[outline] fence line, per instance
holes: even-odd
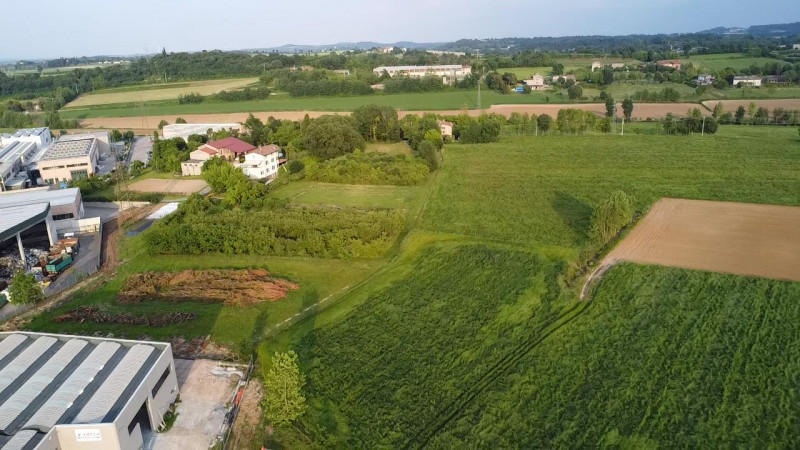
[[[226,414],[223,424],[224,428],[222,442],[222,449],[227,450],[229,447],[233,431],[233,426],[240,410],[240,405],[247,387],[249,384],[254,367],[255,359],[255,355],[251,355],[247,370],[244,375],[244,379],[239,381],[239,385],[233,395],[232,402],[233,406]]]

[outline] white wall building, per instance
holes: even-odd
[[[739,86],[746,85],[756,87],[760,87],[762,84],[762,78],[759,76],[734,76],[732,84],[734,86]]]
[[[240,168],[247,177],[253,180],[271,180],[276,178],[279,166],[278,151],[265,155],[256,152],[244,155],[244,162],[238,163],[234,163],[235,167]]]
[[[0,448],[7,450],[136,450],[145,447],[154,432],[164,424],[164,415],[180,393],[170,344],[164,343],[22,332],[0,333]]]
[[[401,76],[406,76],[412,78],[420,78],[426,76],[434,76],[441,77],[444,84],[450,84],[463,79],[472,73],[471,66],[461,65],[433,65],[429,66],[381,66],[373,69],[373,73],[380,77],[384,72],[388,73],[390,77]]]
[[[203,123],[199,124],[173,124],[165,125],[162,130],[162,134],[164,139],[180,137],[187,141],[189,136],[195,134],[202,135],[206,135],[208,131],[217,132],[223,130],[241,130],[242,125],[238,123]]]
[[[94,175],[99,153],[99,145],[101,141],[93,137],[85,138],[77,140],[61,140],[54,142],[37,163],[37,167],[40,173],[40,177],[48,184],[57,184],[61,182],[68,182],[74,179],[86,178]]]
[[[545,82],[545,78],[541,75],[537,73],[533,75],[530,79],[524,80],[522,81],[526,86],[530,86],[531,90],[543,90],[548,87]]]
[[[13,133],[6,133],[0,134],[0,147],[4,147],[16,142],[31,142],[36,144],[37,148],[44,148],[50,145],[53,139],[49,128],[44,127],[42,128],[20,129]]]
[[[110,154],[110,139],[109,132],[105,131],[98,131],[96,132],[89,132],[85,133],[64,135],[59,137],[56,142],[66,142],[89,139],[95,139],[98,150],[101,153]]]

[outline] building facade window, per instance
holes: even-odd
[[[77,170],[69,172],[71,173],[71,178],[74,180],[78,180],[88,178],[88,171],[86,170]]]
[[[73,213],[68,213],[66,214],[61,214],[53,215],[53,220],[58,221],[56,220],[61,220],[70,219],[74,218],[74,217]]]

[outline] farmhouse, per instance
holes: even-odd
[[[132,450],[146,448],[155,431],[164,424],[164,415],[180,393],[170,344],[149,342],[22,332],[0,333],[0,448],[11,450],[33,449],[42,450],[74,450],[91,449]]]
[[[182,176],[201,175],[202,167],[205,161],[215,157],[219,157],[231,162],[237,161],[241,158],[245,158],[245,163],[252,167],[253,179],[272,179],[277,173],[279,155],[281,150],[279,146],[273,144],[257,147],[233,137],[208,142],[189,154],[190,159],[181,163]],[[267,158],[263,162],[258,158],[251,158],[248,164],[246,157],[250,154],[255,154]],[[264,165],[264,176],[255,177]]]
[[[381,76],[385,71],[390,77],[401,76],[406,76],[412,78],[420,78],[426,76],[434,76],[441,77],[443,84],[452,84],[463,79],[467,76],[471,74],[471,66],[461,65],[432,65],[428,66],[382,66],[374,68],[373,73],[377,76]]]
[[[713,75],[707,74],[700,74],[697,78],[693,80],[695,84],[699,86],[703,86],[712,85],[716,80],[716,79]]]
[[[762,78],[759,76],[734,76],[732,84],[734,86],[741,86],[746,85],[756,87],[760,87],[762,84]]]
[[[451,122],[442,120],[438,120],[438,123],[440,127],[440,131],[442,136],[448,136],[452,137],[453,135],[453,125]]]
[[[244,161],[235,163],[234,166],[241,169],[244,174],[249,178],[253,180],[273,180],[277,175],[279,163],[278,158],[278,152],[276,151],[267,155],[263,155],[257,152],[249,153],[244,156]]]
[[[208,131],[215,132],[223,130],[240,130],[242,125],[238,123],[213,123],[209,124],[173,124],[165,125],[162,130],[162,134],[165,139],[180,137],[187,141],[190,136],[195,134],[200,135],[206,135]]]
[[[91,137],[75,140],[61,140],[54,142],[41,158],[37,166],[40,176],[48,184],[56,184],[89,177],[94,175],[99,153],[98,144],[98,139]]]
[[[616,62],[615,63],[605,64],[599,61],[594,61],[591,66],[591,71],[595,71],[597,69],[601,69],[606,66],[611,66],[612,69],[617,69],[624,68],[626,64],[622,63]]]
[[[523,80],[523,85],[530,86],[531,90],[543,90],[548,87],[545,83],[545,78],[538,73],[533,75],[530,79]]]
[[[787,84],[788,82],[785,76],[781,75],[768,75],[763,78],[763,83],[768,84]]]
[[[255,151],[256,147],[242,140],[232,137],[228,137],[226,138],[209,142],[199,147],[198,150],[207,150],[215,152],[211,155],[224,158],[230,161],[239,156]]]
[[[681,68],[681,62],[678,60],[659,60],[658,62],[657,60],[657,65],[664,67],[672,68],[678,70],[682,69]]]

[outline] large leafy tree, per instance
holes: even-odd
[[[303,138],[303,147],[313,155],[323,160],[331,159],[361,149],[365,149],[365,141],[355,128],[352,119],[344,116],[326,115],[313,120],[306,129]]]
[[[305,398],[302,393],[302,389],[305,384],[305,376],[300,372],[297,355],[293,350],[286,353],[275,353],[272,359],[272,365],[264,377],[265,387],[265,394],[262,404],[263,411],[266,418],[275,426],[285,425],[291,423],[304,414],[307,407]]]
[[[401,134],[397,111],[392,106],[366,105],[356,108],[353,112],[351,116],[355,123],[355,127],[364,139],[372,141],[379,141],[394,142],[399,140]]]
[[[622,105],[623,113],[626,120],[630,120],[634,106],[633,100],[629,98],[627,98],[623,100]]]

